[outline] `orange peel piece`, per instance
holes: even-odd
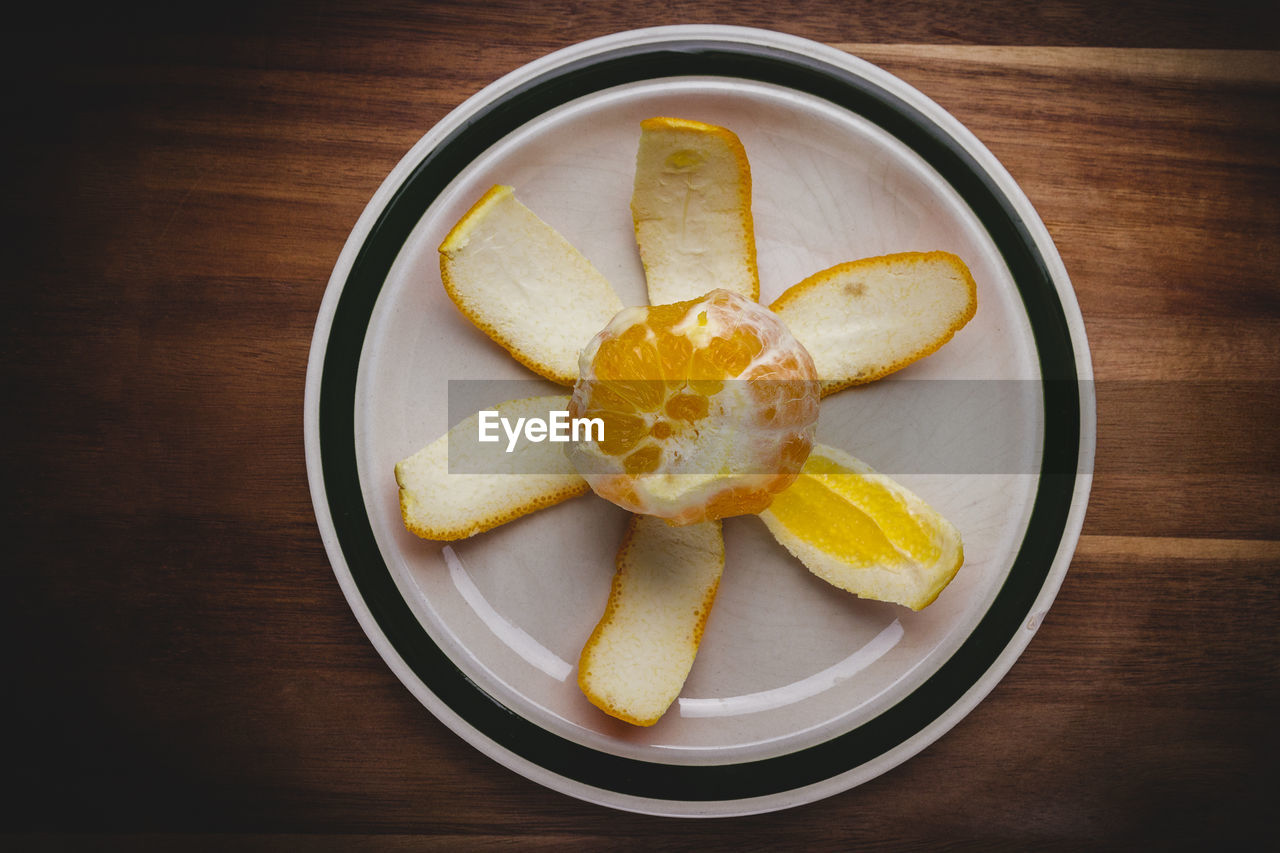
[[[841,450],[816,443],[799,477],[791,487],[780,493],[760,516],[779,543],[821,579],[861,597],[899,603],[917,611],[933,602],[959,570],[964,558],[961,536],[955,527],[911,491]]]
[[[395,465],[402,518],[407,529],[421,538],[439,541],[463,539],[589,491],[586,481],[574,471],[560,444],[521,442],[508,454],[499,445],[477,444],[479,413],[468,417],[443,436]],[[566,409],[570,400],[565,394],[508,401],[494,407],[500,416],[514,422],[521,417],[546,417],[549,411]],[[454,453],[454,470],[473,471],[478,473],[450,473],[450,453]]]
[[[711,521],[680,527],[672,526],[655,517],[634,515],[616,559],[616,570],[606,611],[585,645],[580,658],[578,681],[583,694],[597,707],[612,716],[640,727],[656,723],[678,696],[692,667],[715,596],[724,564],[724,549],[720,521]]]
[[[694,299],[716,288],[728,289],[756,301],[760,297],[752,212],[751,170],[745,151],[737,136],[725,128],[690,120],[656,116],[642,122],[631,209],[651,304],[657,305]]]
[[[566,386],[576,381],[579,351],[623,306],[611,284],[565,238],[516,199],[512,187],[499,185],[490,189],[455,225],[439,248],[441,279],[449,296],[464,315],[522,364],[541,376]]]
[[[976,285],[967,265],[954,254],[938,251],[891,254],[840,264],[817,273],[789,288],[769,307],[778,314],[813,357],[824,395],[881,378],[935,352],[973,317],[977,308]]]

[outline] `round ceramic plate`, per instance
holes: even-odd
[[[1087,344],[1073,292],[1050,238],[1025,197],[990,153],[952,117],[902,81],[841,51],[778,33],[737,28],[677,27],[625,32],[559,51],[498,80],[433,127],[387,178],[359,220],[334,270],[317,322],[307,378],[306,447],[315,513],[337,577],[364,629],[397,676],[447,726],[501,764],[563,793],[619,808],[670,815],[730,815],[780,809],[843,791],[902,762],[940,736],[984,697],[1029,641],[1062,581],[1082,523],[1092,468],[1094,419]],[[893,252],[945,249],[963,257],[978,283],[978,314],[945,348],[892,378],[824,399],[818,434],[907,485],[953,522],[963,534],[967,563],[935,603],[921,612],[853,597],[811,576],[750,516],[725,521],[726,568],[698,657],[681,696],[656,726],[636,729],[600,713],[576,687],[576,657],[603,610],[627,515],[589,494],[453,545],[416,540],[401,524],[393,466],[450,428],[449,381],[533,379],[453,308],[440,284],[437,247],[454,222],[493,183],[511,184],[523,202],[568,238],[612,281],[626,304],[644,304],[645,291],[628,209],[640,120],[671,114],[726,126],[740,135],[752,165],[762,303],[809,274],[843,261]]]

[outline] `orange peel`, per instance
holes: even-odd
[[[718,126],[679,118],[657,117],[642,121],[631,206],[633,221],[652,305],[665,304],[697,298],[715,288],[728,289],[753,300],[760,298],[753,219],[750,165],[741,142],[733,132]]]
[[[790,488],[776,496],[770,507],[759,515],[777,540],[814,574],[835,586],[865,598],[898,603],[917,611],[933,602],[954,577],[964,560],[962,540],[955,527],[912,492],[844,451],[819,444],[815,446],[798,479]]]
[[[530,370],[559,384],[572,385],[577,377],[578,355],[583,345],[624,306],[611,285],[566,239],[516,199],[510,186],[496,185],[483,195],[453,228],[439,247],[441,279],[450,298],[468,319]]]
[[[605,612],[584,647],[579,660],[578,684],[589,701],[612,716],[640,727],[656,723],[678,696],[691,669],[718,586],[724,563],[724,549],[720,522],[712,521],[677,528],[651,516],[634,515],[616,558],[616,570]]]
[[[424,540],[449,541],[469,537],[589,491],[586,481],[575,472],[559,444],[523,442],[511,453],[484,449],[475,444],[478,433],[479,413],[460,422],[451,431],[395,465],[402,519],[407,529]],[[509,400],[494,407],[500,416],[513,420],[523,417],[545,417],[549,411],[566,409],[570,398],[564,395]],[[484,473],[450,473],[451,453],[454,471],[473,468]]]
[[[810,276],[785,291],[771,306],[809,351],[821,378],[823,395],[882,378],[936,351],[970,320],[976,312],[976,283],[965,263],[952,253],[936,251],[892,254],[840,264]]]

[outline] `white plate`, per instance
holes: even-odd
[[[337,577],[363,627],[397,676],[443,722],[491,758],[558,791],[616,808],[671,815],[732,815],[786,808],[845,790],[893,767],[936,739],[985,696],[1029,641],[1062,581],[1081,526],[1092,472],[1094,421],[1087,342],[1070,283],[1045,228],[1006,171],[957,121],[901,80],[837,50],[773,32],[721,27],[669,27],[621,33],[559,51],[500,79],[444,118],[393,170],[359,220],[336,266],[319,315],[308,370],[306,408],[308,470],[319,525]],[[965,540],[966,564],[950,587],[923,613],[854,598],[812,577],[751,516],[725,522],[726,572],[697,660],[680,699],[655,727],[636,729],[600,714],[575,687],[577,654],[603,609],[626,514],[590,494],[449,547],[413,538],[401,524],[392,465],[448,430],[450,379],[529,379],[529,374],[460,315],[440,286],[436,248],[453,223],[490,185],[504,182],[596,264],[630,305],[646,300],[628,209],[640,119],[672,114],[724,125],[738,133],[751,159],[762,303],[812,272],[845,260],[899,251],[945,249],[964,257],[979,284],[978,315],[947,346],[894,378],[824,400],[818,437],[893,475],[957,524]]]

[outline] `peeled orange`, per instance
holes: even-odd
[[[819,401],[817,377],[810,356],[774,314],[744,296],[717,289],[700,299],[666,305],[624,309],[584,348],[569,411],[573,418],[600,419],[603,434],[570,446],[571,461],[597,494],[633,512],[659,516],[677,525],[758,512],[795,479],[812,445]]]

